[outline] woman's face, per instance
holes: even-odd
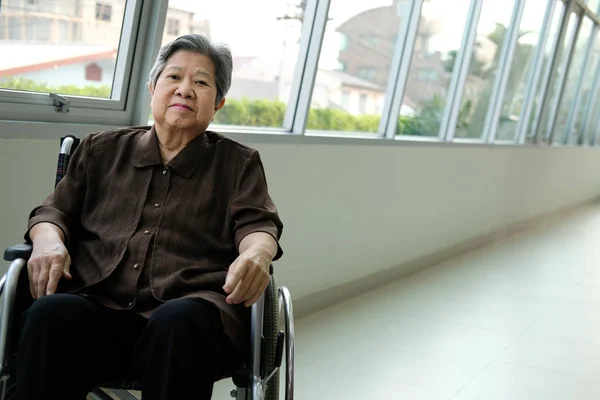
[[[180,50],[173,54],[167,61],[165,68],[159,77],[154,87],[150,86],[150,92],[152,96],[151,108],[156,127],[163,127],[204,132],[212,120],[214,115],[225,103],[225,98],[217,106],[215,103],[217,94],[215,68],[210,58],[199,53],[185,50]]]

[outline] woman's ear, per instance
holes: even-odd
[[[226,99],[224,98],[216,105],[215,109],[215,113],[221,109],[224,105],[226,101]]]

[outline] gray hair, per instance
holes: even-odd
[[[186,50],[196,52],[204,55],[210,58],[215,68],[217,92],[216,105],[227,95],[231,85],[233,64],[231,52],[228,46],[223,43],[213,43],[207,36],[196,34],[187,34],[179,37],[161,48],[157,58],[149,74],[149,85],[155,86],[166,65],[168,59],[179,50]]]

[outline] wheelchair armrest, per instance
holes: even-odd
[[[13,261],[20,258],[26,260],[28,260],[31,255],[32,251],[32,245],[25,243],[12,246],[8,248],[4,251],[4,261]]]

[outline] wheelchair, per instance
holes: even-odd
[[[279,400],[281,367],[285,349],[285,400],[293,400],[294,386],[294,323],[292,303],[290,293],[286,287],[277,285],[271,265],[269,285],[261,297],[251,308],[250,344],[248,354],[232,377],[235,388],[231,390],[231,397],[237,400]],[[14,363],[14,331],[20,304],[25,302],[24,298],[30,298],[26,265],[32,251],[31,245],[24,243],[7,248],[4,253],[4,260],[11,262],[7,272],[0,280],[0,400],[12,400],[16,398],[16,389],[15,380],[10,368]],[[129,392],[142,390],[141,383],[128,376],[119,381],[101,383],[87,397],[96,400],[133,400],[138,398]],[[66,173],[70,156],[79,143],[79,139],[70,135],[62,138],[58,160],[55,187]]]

